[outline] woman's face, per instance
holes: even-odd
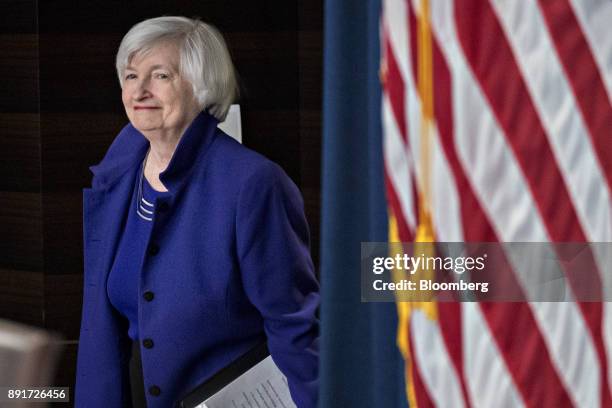
[[[179,137],[195,117],[200,110],[194,98],[191,84],[179,74],[179,50],[175,44],[167,42],[156,46],[147,53],[134,55],[124,72],[124,80],[122,92],[122,100],[128,117],[134,127],[144,133],[149,132],[177,133]]]

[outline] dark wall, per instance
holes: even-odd
[[[318,266],[322,37],[322,0],[292,2],[279,0],[256,1],[206,0],[193,1],[133,0],[78,1],[58,0],[6,0],[0,3],[0,53],[0,168],[0,318],[8,318],[60,331],[69,341],[56,384],[73,386],[74,366],[80,321],[82,273],[82,188],[89,186],[91,176],[87,166],[97,163],[116,134],[127,122],[120,99],[120,90],[114,68],[115,53],[122,37],[132,25],[146,18],[162,15],[198,16],[219,28],[225,35],[240,77],[242,89],[243,142],[281,165],[301,189],[311,230],[313,257]]]
[[[39,101],[39,69],[36,0],[26,1],[10,1],[0,2],[0,13],[3,23],[0,27],[0,106],[0,235],[0,309],[2,316],[29,323],[42,324],[44,277],[43,263],[41,172],[41,147]]]

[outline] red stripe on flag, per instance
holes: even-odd
[[[600,369],[601,401],[602,407],[612,407],[612,396],[608,379],[608,363],[606,347],[604,341],[604,333],[602,328],[604,324],[603,315],[603,304],[600,302],[580,302],[580,307],[583,314],[590,329],[597,352],[601,370]]]
[[[398,231],[401,242],[410,242],[415,238],[409,227],[406,221],[406,218],[403,212],[398,196],[392,183],[390,179],[386,169],[384,174],[387,197],[387,200],[396,219],[398,228]]]
[[[412,337],[414,335],[419,335],[414,331],[410,327],[407,334],[409,339],[409,345],[411,352],[412,364],[410,364],[415,394],[417,406],[419,408],[427,408],[431,407],[435,408],[435,405],[432,400],[427,389],[426,388],[421,376],[420,370],[415,355],[414,343]],[[428,356],[420,356],[424,358],[428,358]],[[408,364],[406,368],[408,371]]]
[[[458,34],[464,53],[494,112],[498,122],[503,129],[527,180],[529,186],[552,241],[559,242],[569,241],[578,242],[585,242],[585,236],[579,223],[576,213],[541,124],[504,33],[488,1],[466,0],[455,11]],[[589,304],[580,301],[580,308],[595,343],[601,368],[602,402],[603,406],[612,406],[609,389],[605,380],[607,373],[607,360],[605,348],[601,334],[601,304]],[[600,278],[594,274],[590,278],[591,287],[602,288]],[[568,276],[573,288],[581,287],[583,282],[576,281],[574,276]]]
[[[499,303],[481,302],[480,306],[488,325],[507,364],[510,368],[526,405],[530,407],[570,407],[574,405],[559,377],[553,365],[547,348],[541,336],[531,310],[527,303]]]
[[[386,74],[383,82],[384,88],[389,98],[394,116],[403,141],[407,144],[407,129],[405,103],[405,86],[404,81],[398,66],[397,61],[387,35],[386,34],[384,44],[386,67]]]
[[[528,407],[548,407],[571,406],[572,402],[553,365],[550,355],[529,307],[522,303],[501,303],[480,306],[504,360],[523,399]],[[447,63],[434,36],[432,40],[433,50],[435,116],[443,149],[454,176],[457,188],[461,193],[461,214],[465,241],[497,242],[498,239],[464,171],[458,156],[453,134],[452,87],[451,78]],[[440,302],[438,306],[440,313],[440,324],[449,354],[460,376],[465,400],[469,401],[462,360],[460,312],[456,306]],[[504,274],[505,289],[514,293],[522,293],[520,286],[510,268],[507,259],[500,259],[504,266],[499,268],[499,272]],[[416,78],[417,58],[415,51],[416,21],[413,11],[409,9],[412,45],[412,74]],[[522,341],[508,331],[515,326],[508,324],[508,315],[520,321]],[[534,356],[529,359],[525,359],[523,347]]]
[[[450,358],[460,379],[461,388],[466,408],[470,408],[472,404],[470,400],[464,374],[463,355],[462,319],[460,303],[455,302],[440,302],[437,304],[440,329]]]
[[[568,0],[547,1],[539,0],[539,4],[550,32],[562,64],[565,73],[569,80],[581,112],[588,128],[593,145],[606,178],[608,186],[612,189],[612,127],[612,107],[608,98],[602,78],[588,44],[570,4]]]

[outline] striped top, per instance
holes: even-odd
[[[136,212],[140,219],[149,222],[153,221],[154,207],[154,202],[155,196],[160,193],[153,189],[149,182],[143,177],[143,184],[142,188],[143,192],[142,196],[140,198]]]

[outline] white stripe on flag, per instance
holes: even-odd
[[[407,13],[405,0],[384,0],[384,19],[390,42],[394,49],[394,53],[403,78],[405,79],[411,75],[411,70],[410,63],[411,57],[409,53],[409,34],[408,29],[409,25],[406,19]]]
[[[410,330],[414,347],[414,357],[420,370],[421,376],[435,405],[439,407],[455,407],[460,408],[465,406],[458,376],[447,352],[438,323],[427,318],[423,312],[417,309],[411,313]]]
[[[384,95],[382,103],[383,107],[382,113],[385,132],[383,145],[385,158],[385,165],[388,169],[387,173],[400,202],[407,224],[412,230],[416,230],[416,216],[414,212],[413,188],[411,174],[413,166],[412,161],[412,157],[401,139],[400,133],[390,107],[387,95]]]
[[[511,408],[524,406],[522,399],[502,358],[499,350],[493,339],[477,303],[469,302],[461,303],[462,311],[462,342],[464,346],[464,364],[465,370],[464,377],[467,383],[470,399],[475,407],[506,407]]]
[[[531,302],[530,305],[539,324],[545,341],[553,357],[553,362],[558,363],[558,372],[570,395],[579,407],[600,407],[600,368],[593,343],[582,317],[575,304],[570,302]]]
[[[588,42],[606,88],[607,94],[610,102],[612,105],[612,36],[610,32],[610,25],[612,21],[612,1],[608,0],[569,0],[575,15]]]

